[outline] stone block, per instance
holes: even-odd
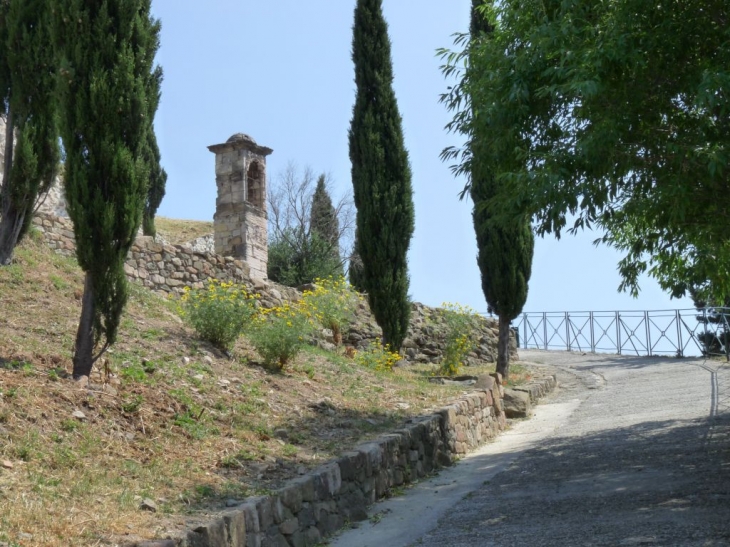
[[[282,504],[294,514],[296,514],[302,508],[303,498],[302,488],[297,484],[290,484],[276,492]]]
[[[225,547],[245,547],[246,543],[246,531],[245,514],[242,510],[237,510],[224,514],[223,519],[227,534],[228,543]]]
[[[340,473],[342,481],[349,481],[364,478],[365,457],[362,452],[353,452],[345,452],[337,461],[340,468]]]
[[[282,534],[286,535],[290,535],[298,531],[299,527],[299,522],[296,517],[292,517],[282,522],[279,526],[279,530]]]
[[[505,396],[503,400],[504,410],[506,417],[511,418],[525,418],[530,416],[532,411],[532,407],[530,395],[528,392],[511,389],[505,389]]]
[[[228,545],[225,523],[223,519],[217,519],[203,526],[200,526],[188,532],[186,539],[189,547],[222,547]]]

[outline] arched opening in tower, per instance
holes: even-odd
[[[264,175],[263,170],[258,162],[255,161],[250,164],[247,174],[247,192],[246,190],[247,201],[252,205],[259,208],[264,208]]]

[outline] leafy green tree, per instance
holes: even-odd
[[[342,262],[340,258],[332,255],[332,245],[315,232],[306,234],[294,228],[288,228],[276,235],[269,244],[267,272],[269,279],[283,285],[297,287],[312,282],[318,278],[341,275],[342,271]]]
[[[405,337],[409,323],[410,307],[408,294],[409,280],[407,268],[407,254],[414,228],[414,211],[408,154],[404,144],[401,119],[392,85],[393,76],[388,29],[382,13],[382,0],[357,0],[354,17],[352,57],[355,66],[356,99],[349,134],[349,148],[355,204],[357,209],[357,235],[355,251],[362,260],[362,287],[367,293],[371,310],[383,331],[384,341],[397,351]]]
[[[340,242],[348,240],[352,227],[352,205],[348,196],[344,196],[334,205],[326,190],[328,178],[323,174],[316,179],[311,169],[307,168],[302,172],[292,163],[275,180],[268,195],[269,223],[269,248],[267,274],[271,280],[290,286],[299,286],[311,282],[315,279],[342,275],[343,261],[340,252]]]
[[[150,16],[150,0],[69,0],[55,6],[56,36],[62,62],[60,73],[62,100],[61,132],[66,153],[65,180],[69,215],[74,225],[78,261],[86,275],[73,361],[73,377],[89,375],[95,362],[116,339],[121,315],[128,296],[128,289],[123,266],[142,219],[150,178],[145,152],[159,93],[162,69],[153,67],[155,54],[159,46],[160,23]]]
[[[159,149],[154,131],[148,131],[147,144],[145,148],[144,156],[149,168],[149,184],[142,222],[144,236],[156,236],[156,230],[154,221],[157,210],[164,197],[167,178],[167,174],[160,164],[160,154]]]
[[[474,203],[473,218],[478,250],[477,262],[481,273],[482,288],[490,310],[498,316],[499,324],[497,371],[507,378],[509,374],[509,338],[511,321],[519,315],[526,301],[533,257],[534,239],[528,216],[517,214],[511,217],[494,215],[490,210],[490,201],[501,191],[493,166],[486,161],[481,161],[481,151],[482,141],[488,139],[488,128],[478,125],[473,134],[470,143],[470,152],[473,159],[470,165],[470,195]],[[486,4],[484,0],[472,0],[471,29],[470,47],[477,47],[480,41],[489,40],[493,27],[478,7]],[[471,105],[473,118],[478,119],[482,106],[473,99]]]
[[[6,116],[6,145],[2,188],[0,192],[0,265],[10,264],[16,245],[29,229],[38,196],[49,189],[57,173],[60,156],[58,141],[57,110],[54,74],[56,63],[53,52],[50,24],[50,3],[40,0],[0,0],[0,113]]]
[[[714,355],[723,355],[730,356],[730,297],[726,297],[723,302],[707,301],[700,295],[707,292],[700,287],[689,287],[688,291],[699,314],[696,316],[697,322],[703,325],[696,335],[702,349],[703,355],[709,356]]]
[[[316,187],[312,199],[310,222],[311,232],[320,239],[328,244],[333,263],[338,263],[338,270],[331,275],[342,275],[342,262],[340,256],[339,240],[340,236],[339,222],[337,217],[337,213],[326,187],[326,176],[323,174],[318,178]]]
[[[495,27],[489,38],[471,46],[464,35],[456,43],[465,47],[461,53],[443,51],[446,72],[460,77],[444,98],[457,111],[450,126],[471,141],[478,135],[484,140],[478,161],[488,161],[504,191],[495,196],[493,210],[505,215],[525,210],[534,215],[539,233],[556,233],[596,225],[605,232],[602,240],[626,253],[619,265],[623,288],[638,293],[638,276],[646,271],[674,296],[683,295],[691,285],[705,284],[719,301],[730,293],[730,252],[729,213],[722,196],[728,195],[730,150],[730,5],[724,0],[695,0],[661,5],[640,0],[619,0],[614,2],[538,0],[506,0],[485,8],[487,17]],[[460,172],[469,173],[474,156],[467,147],[446,152]],[[577,215],[572,227],[568,226],[568,215]],[[476,115],[469,102],[481,106]],[[468,56],[468,69],[464,70],[462,61]]]

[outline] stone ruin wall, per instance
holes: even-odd
[[[239,261],[243,260],[249,266],[249,275],[255,279],[265,280],[267,276],[268,250],[268,231],[266,207],[266,156],[272,152],[269,148],[259,146],[248,135],[236,134],[223,145],[213,145],[211,149],[222,148],[226,153],[216,153],[216,177],[218,192],[214,222],[214,249],[220,255],[227,256]],[[64,218],[68,216],[61,177],[59,175],[47,194],[41,197],[37,209],[37,213]],[[2,183],[2,168],[4,164],[6,120],[0,115],[0,187]],[[249,167],[256,163],[261,170],[252,173]],[[67,232],[73,228],[63,227]],[[63,246],[67,243],[63,241],[58,244]]]
[[[240,259],[195,250],[185,245],[170,245],[159,242],[150,237],[139,236],[131,249],[125,264],[125,271],[129,279],[162,294],[181,293],[184,287],[202,288],[207,280],[211,278],[243,284],[250,290],[259,294],[261,305],[268,308],[278,306],[285,302],[298,300],[302,294],[295,289],[252,277],[249,265]],[[429,363],[440,363],[445,345],[445,327],[437,309],[413,302],[410,327],[403,347],[405,359],[410,362]],[[58,253],[71,257],[75,256],[75,243],[73,229],[70,219],[40,212],[34,219],[34,226],[40,230],[47,244]],[[361,302],[356,314],[356,319],[345,336],[344,343],[359,349],[367,348],[372,341],[382,337],[382,332],[365,302]],[[482,317],[477,333],[477,348],[469,355],[468,363],[493,362],[497,354],[498,325],[496,320]],[[331,350],[331,334],[324,330],[319,345]],[[512,335],[510,345],[512,354],[516,358],[516,344]]]

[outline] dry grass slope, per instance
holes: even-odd
[[[359,440],[376,435],[459,394],[459,388],[429,384],[430,368],[411,368],[390,374],[360,368],[344,356],[310,348],[281,374],[261,368],[253,351],[241,339],[230,360],[198,340],[177,316],[176,303],[134,285],[117,344],[92,377],[89,388],[79,388],[69,377],[73,340],[80,309],[82,275],[75,261],[53,254],[35,236],[28,239],[17,252],[15,263],[0,271],[0,542],[24,546],[115,545],[131,537],[163,537],[225,506],[225,502],[267,492],[286,480],[348,449]],[[181,227],[180,221],[158,224],[165,237]],[[157,513],[140,507],[146,498],[155,502]],[[179,241],[189,240],[198,228],[192,226]]]

